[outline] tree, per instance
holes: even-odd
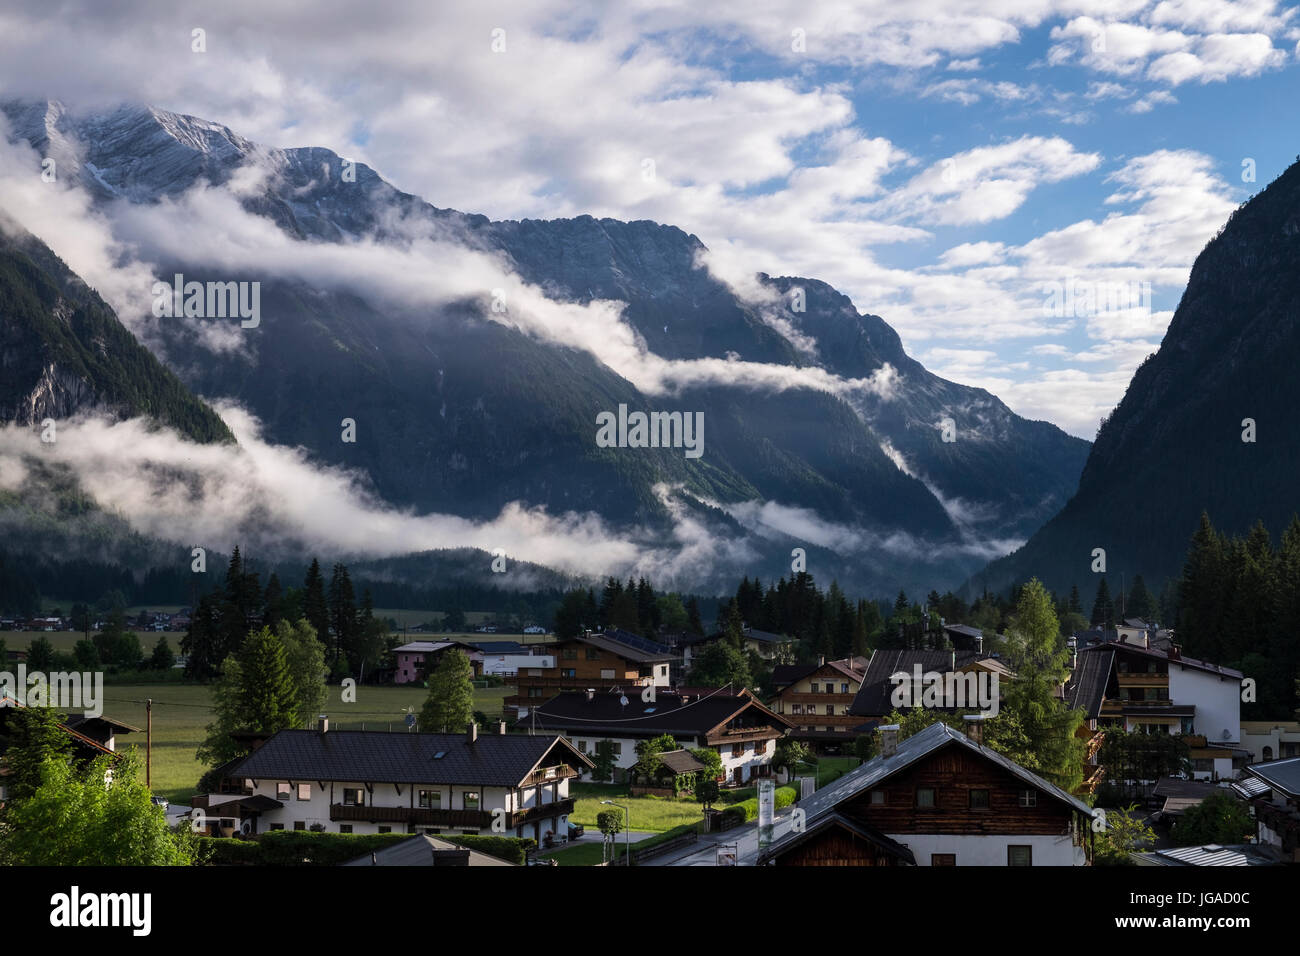
[[[209,765],[221,764],[247,753],[247,749],[231,737],[235,732],[248,731],[270,734],[296,725],[298,718],[297,704],[298,690],[294,684],[285,645],[268,627],[249,632],[237,655],[230,655],[223,663],[212,695],[217,718],[207,726],[208,736],[197,752],[198,760]]]
[[[1132,804],[1124,808],[1109,811],[1106,816],[1106,828],[1098,835],[1095,845],[1095,864],[1103,866],[1129,866],[1136,865],[1130,854],[1143,850],[1155,842],[1155,835],[1151,827],[1146,824],[1136,804]]]
[[[51,707],[30,706],[12,709],[7,720],[7,748],[5,758],[8,769],[6,781],[10,802],[17,805],[29,797],[40,787],[44,766],[53,759],[67,763],[71,749],[70,738],[60,725],[59,715]]]
[[[688,627],[692,633],[703,635],[705,632],[700,606],[697,597],[691,596],[686,603],[686,608],[688,616]]]
[[[705,768],[697,773],[697,779],[717,780],[723,773],[723,766],[721,757],[717,750],[707,747],[691,748],[690,753],[699,761],[704,764]]]
[[[716,780],[712,777],[703,777],[697,781],[695,788],[695,798],[704,805],[702,806],[707,810],[711,808],[713,803],[720,798],[720,788]]]
[[[305,577],[302,598],[302,607],[303,615],[314,630],[319,640],[326,643],[329,639],[330,613],[329,605],[326,597],[324,580],[318,560],[314,557]]]
[[[1124,611],[1126,617],[1137,618],[1150,622],[1158,610],[1157,600],[1147,587],[1141,574],[1135,576],[1129,593]]]
[[[332,633],[331,656],[332,661],[345,660],[352,674],[358,674],[357,661],[352,660],[358,627],[357,608],[353,586],[346,566],[337,562],[334,567],[328,594],[330,628]]]
[[[1022,589],[1008,633],[1008,664],[1016,675],[1002,689],[1001,711],[993,723],[1000,721],[1004,713],[1012,718],[1003,727],[1015,727],[1018,738],[1022,733],[1026,752],[1014,756],[996,745],[996,736],[989,744],[1069,792],[1075,791],[1082,780],[1083,743],[1075,735],[1084,717],[1082,710],[1070,710],[1057,695],[1057,690],[1069,677],[1069,651],[1060,637],[1053,601],[1041,582],[1034,578]]]
[[[1204,799],[1201,803],[1186,810],[1173,830],[1172,837],[1179,846],[1199,846],[1213,843],[1227,845],[1241,844],[1250,841],[1255,833],[1255,824],[1243,802],[1226,792],[1216,790]]]
[[[593,626],[596,621],[588,617],[588,592],[584,589],[575,589],[565,593],[554,615],[553,629],[558,639],[565,640],[579,636],[585,628]]]
[[[26,663],[30,671],[47,671],[52,668],[55,658],[55,651],[51,642],[46,638],[42,636],[32,640],[30,644]]]
[[[1090,620],[1091,626],[1107,629],[1113,629],[1115,625],[1115,614],[1113,601],[1111,597],[1106,577],[1102,577],[1098,586]]]
[[[860,734],[854,739],[853,750],[855,755],[860,761],[865,762],[871,759],[876,754],[876,749],[874,736],[870,734]]]
[[[458,648],[451,648],[444,653],[429,681],[429,694],[417,719],[419,731],[427,733],[449,733],[465,731],[473,718],[473,669],[468,657]]]
[[[83,637],[76,642],[73,649],[73,653],[78,669],[85,671],[93,671],[99,668],[100,662],[99,651],[92,640]]]
[[[453,607],[444,612],[441,623],[443,630],[450,633],[462,633],[466,631],[468,627],[464,611],[458,607]]]
[[[151,670],[166,671],[170,670],[175,664],[175,656],[170,647],[166,637],[159,638],[151,654],[149,665]]]
[[[41,765],[41,783],[30,797],[9,811],[3,850],[5,863],[17,865],[107,866],[162,866],[189,865],[195,863],[197,842],[185,828],[168,829],[164,812],[152,804],[150,792],[140,779],[138,758],[131,754],[118,759],[104,755],[79,772],[62,760],[51,757]]]
[[[664,734],[651,739],[640,741],[634,746],[639,760],[632,769],[633,774],[640,776],[649,783],[653,783],[659,776],[663,767],[662,762],[659,758],[660,753],[681,749],[679,745],[671,734]]]
[[[783,737],[776,742],[771,763],[773,771],[787,771],[792,777],[800,764],[815,763],[815,758],[807,745],[790,737]]]
[[[616,760],[613,741],[605,739],[596,742],[594,749],[593,762],[594,766],[591,773],[593,781],[600,782],[612,781]]]
[[[662,631],[666,633],[678,633],[686,631],[689,626],[689,614],[676,593],[659,596],[656,600],[657,613]]]
[[[730,683],[734,692],[751,685],[751,676],[746,659],[741,651],[726,641],[718,640],[705,645],[695,660],[688,678],[690,685],[705,687],[721,687]]]
[[[306,720],[319,713],[324,706],[328,696],[326,681],[326,649],[307,620],[303,617],[294,625],[282,619],[276,627],[276,635],[285,648],[285,656],[299,720]]]

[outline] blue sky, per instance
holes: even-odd
[[[274,146],[323,145],[370,164],[392,182],[437,204],[504,218],[592,215],[667,221],[699,236],[712,250],[704,265],[744,293],[754,272],[813,276],[830,282],[898,329],[909,351],[937,373],[992,390],[1023,416],[1047,419],[1086,439],[1121,396],[1136,365],[1157,347],[1195,257],[1233,208],[1279,174],[1300,150],[1294,127],[1300,18],[1292,5],[1266,0],[889,0],[721,0],[707,5],[649,0],[596,12],[569,2],[358,5],[336,0],[305,7],[280,0],[234,0],[218,9],[183,2],[158,11],[72,0],[54,21],[43,3],[17,1],[0,13],[0,83],[13,93],[61,98],[78,105],[132,99],[218,121],[252,139]],[[1151,307],[1088,306],[1066,316],[1045,310],[1048,289],[1073,284],[1096,295],[1151,284]],[[1242,160],[1256,161],[1255,183],[1242,182]],[[191,49],[195,28],[204,29],[205,50]]]

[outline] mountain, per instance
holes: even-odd
[[[0,421],[36,426],[46,419],[64,419],[82,412],[101,412],[120,418],[144,416],[198,442],[234,440],[223,422],[122,325],[110,307],[62,262],[46,245],[0,213],[0,369]]]
[[[744,297],[700,264],[704,243],[673,225],[590,218],[498,222],[429,204],[324,148],[263,148],[218,123],[138,105],[85,115],[42,101],[4,105],[11,129],[96,197],[109,220],[124,207],[156,204],[205,183],[231,190],[246,211],[268,219],[289,236],[317,246],[366,240],[401,251],[416,237],[447,237],[490,254],[553,300],[584,305],[600,299],[625,303],[623,315],[654,357],[668,361],[739,360],[785,370],[819,370],[844,380],[884,381],[888,387],[762,389],[714,379],[648,394],[578,344],[556,344],[485,316],[483,303],[467,297],[434,308],[393,303],[358,288],[328,288],[280,275],[234,276],[173,246],[153,263],[160,277],[179,270],[192,280],[256,279],[266,320],[234,350],[213,350],[203,320],[147,324],[150,343],[197,395],[235,400],[260,417],[268,441],[307,448],[319,462],[363,469],[376,495],[397,506],[486,520],[514,500],[554,512],[596,512],[615,529],[643,528],[669,540],[686,513],[722,538],[751,537],[730,566],[711,568],[721,582],[747,571],[788,573],[792,545],[819,555],[817,574],[881,591],[955,584],[1008,541],[1021,541],[1072,494],[1089,446],[1047,423],[1024,421],[988,392],[940,379],[906,354],[895,331],[825,283],[810,278],[759,276],[760,300]],[[704,457],[687,460],[679,449],[610,449],[594,444],[596,416],[622,404],[633,410],[698,410],[707,424]],[[806,311],[772,310],[797,287],[805,291]],[[339,441],[344,418],[358,422],[356,443]],[[780,521],[755,524],[763,507],[782,509]],[[949,417],[957,440],[945,442],[939,429]],[[240,174],[251,168],[264,174],[252,183]]]
[[[970,583],[976,588],[1000,589],[1035,574],[1057,590],[1078,584],[1085,597],[1093,591],[1092,549],[1105,548],[1109,575],[1141,573],[1152,588],[1180,574],[1186,550],[1204,509],[1222,532],[1244,534],[1259,518],[1276,536],[1300,507],[1296,476],[1300,461],[1300,427],[1294,413],[1300,406],[1300,381],[1293,368],[1300,351],[1300,164],[1294,165],[1237,211],[1196,259],[1185,292],[1158,351],[1138,368],[1121,403],[1101,426],[1072,500],[1018,551],[992,563]],[[1255,441],[1243,441],[1250,426],[1254,421]]]

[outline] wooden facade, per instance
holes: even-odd
[[[898,856],[844,829],[833,827],[773,859],[773,865],[786,866],[854,867],[867,866],[898,866],[904,864]]]
[[[551,668],[521,668],[515,677],[516,694],[505,698],[505,707],[538,706],[562,692],[592,689],[599,691],[615,688],[645,687],[655,683],[655,663],[639,663],[612,650],[595,646],[576,638],[553,644],[547,649],[555,655],[556,665]]]
[[[948,835],[1015,834],[1048,836],[1074,834],[1077,846],[1083,834],[1076,826],[1076,810],[1034,788],[999,765],[963,747],[949,745],[933,753],[881,783],[879,787],[861,793],[840,804],[839,811],[888,834],[941,834]],[[919,806],[922,791],[932,791],[933,807]],[[883,792],[883,803],[878,801],[871,794]]]

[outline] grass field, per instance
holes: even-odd
[[[144,729],[146,717],[146,698],[153,698],[152,782],[154,791],[175,802],[187,802],[205,768],[197,760],[194,753],[206,735],[206,726],[213,718],[210,687],[186,684],[126,684],[105,686],[104,714]],[[402,730],[407,707],[419,710],[427,693],[423,687],[358,686],[356,703],[341,703],[339,687],[332,687],[324,712],[330,715],[332,729]],[[502,712],[502,699],[511,691],[508,687],[476,689],[474,706],[493,719]],[[138,744],[143,758],[145,735],[132,733],[118,738],[119,750]]]
[[[612,808],[600,804],[602,799],[611,799],[627,807],[631,815],[630,830],[660,833],[685,824],[699,823],[703,818],[703,805],[692,797],[666,798],[651,796],[630,797],[627,784],[605,784],[573,781],[570,785],[570,793],[575,799],[575,809],[570,815],[570,821],[595,829],[598,813]],[[751,788],[723,790],[715,806],[725,806],[755,796],[757,790]]]

